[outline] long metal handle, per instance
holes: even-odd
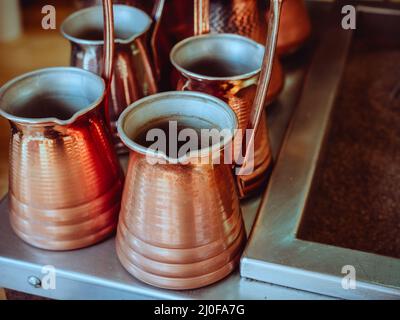
[[[103,51],[104,49],[103,60],[104,67],[103,70],[103,77],[107,84],[108,88],[112,78],[114,59],[114,28],[113,9],[112,0],[103,0],[104,29],[104,44]]]
[[[150,43],[155,72],[157,79],[160,80],[161,70],[157,44],[158,33],[160,28],[161,19],[164,12],[165,6],[165,0],[156,0],[154,5],[152,14],[153,22],[153,26],[151,32],[151,38]]]
[[[210,29],[210,0],[194,0],[194,35],[200,35],[202,34],[209,33]]]
[[[247,164],[249,163],[251,152],[248,151],[250,146],[254,146],[255,135],[262,116],[270,83],[272,72],[274,57],[277,43],[280,18],[283,0],[270,0],[270,9],[266,47],[263,59],[262,68],[255,98],[250,115],[249,123],[247,128],[253,130],[249,139],[243,139],[244,143],[243,148],[244,160],[238,173],[238,181],[239,193],[243,196],[243,189],[244,185],[241,176],[245,173]]]
[[[114,62],[114,22],[113,7],[112,0],[102,0],[103,2],[104,32],[103,60],[103,72],[102,76],[106,83],[106,87],[105,110],[104,110],[106,122],[111,128],[109,112],[109,95],[108,95],[111,85],[113,72]]]

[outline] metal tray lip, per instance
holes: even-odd
[[[379,7],[373,7],[362,4],[359,4],[355,6],[358,13],[363,12],[363,13],[374,14],[389,15],[400,16],[400,10],[391,8]]]
[[[287,131],[276,166],[273,172],[241,262],[241,276],[253,279],[320,293],[341,298],[400,298],[400,259],[314,242],[297,239],[296,235],[315,173],[318,160],[329,125],[329,116],[334,105],[337,91],[348,54],[353,33],[349,30],[335,29],[336,35],[330,34],[322,41],[310,68],[299,104]],[[318,75],[315,75],[330,49],[337,55],[336,61],[330,63],[336,65],[337,76],[327,75],[318,83]],[[352,265],[356,268],[357,290],[344,290],[341,286],[341,281],[345,275],[340,273],[344,265]],[[385,14],[393,14],[393,10],[357,5],[358,12]],[[335,89],[321,95],[313,93],[312,89],[319,86],[323,92],[326,82],[330,83],[329,89]],[[310,106],[310,102],[325,107],[318,110]],[[291,272],[298,273],[288,282],[284,275],[289,276]],[[302,129],[302,121],[309,125],[307,130]],[[305,260],[307,252],[316,255]],[[337,45],[332,48],[329,44],[330,40]],[[310,118],[310,113],[313,109],[317,112]],[[302,154],[295,153],[302,146]],[[318,282],[312,281],[315,277],[319,278]],[[310,141],[310,136],[315,137],[314,141]],[[286,195],[282,197],[282,189]],[[327,259],[321,262],[320,258]]]

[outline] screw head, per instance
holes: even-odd
[[[28,283],[35,288],[41,288],[41,281],[38,277],[34,276],[30,276],[29,278],[28,276]]]

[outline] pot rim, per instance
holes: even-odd
[[[106,86],[103,78],[93,73],[76,67],[52,67],[40,69],[23,74],[9,81],[0,88],[0,115],[9,120],[21,124],[29,124],[33,125],[54,124],[64,126],[74,123],[78,118],[98,107],[104,100]],[[102,94],[91,104],[77,111],[68,119],[62,120],[55,117],[37,118],[22,117],[20,116],[14,115],[4,110],[1,106],[2,98],[8,93],[6,92],[19,82],[31,78],[39,77],[42,75],[52,73],[54,74],[59,73],[64,73],[66,72],[71,72],[80,74],[86,77],[94,79],[100,83],[101,85]]]
[[[256,69],[246,73],[240,74],[233,76],[224,77],[208,76],[197,73],[190,71],[183,67],[176,61],[175,57],[178,51],[179,50],[189,43],[196,41],[200,39],[229,39],[238,40],[246,42],[250,45],[257,47],[258,49],[262,49],[266,50],[264,46],[249,38],[241,35],[230,33],[214,33],[194,36],[185,39],[177,43],[172,49],[170,53],[170,60],[173,66],[180,72],[187,76],[201,80],[216,81],[222,81],[226,82],[233,81],[240,81],[248,79],[258,75],[261,71],[262,65],[262,61],[260,61],[260,66]]]
[[[235,112],[231,109],[227,103],[213,96],[204,93],[191,91],[170,91],[156,94],[140,99],[127,107],[121,114],[118,120],[117,128],[119,136],[122,141],[130,150],[144,155],[163,159],[172,164],[187,163],[188,159],[205,157],[217,152],[221,152],[229,143],[233,143],[238,125],[238,121]],[[150,104],[171,97],[176,97],[180,97],[195,98],[193,99],[203,100],[204,103],[211,102],[221,107],[232,123],[231,131],[229,137],[224,137],[224,141],[212,145],[208,147],[192,151],[188,154],[175,158],[169,156],[162,152],[157,152],[154,150],[145,147],[137,143],[126,134],[124,128],[128,115],[135,111],[146,108]]]
[[[67,25],[80,16],[92,11],[102,10],[102,6],[96,5],[98,6],[93,6],[83,9],[77,11],[68,16],[62,23],[60,27],[60,34],[68,40],[74,43],[82,45],[104,45],[104,40],[90,40],[82,38],[76,37],[72,35],[66,31]],[[115,37],[114,43],[119,44],[129,44],[149,31],[153,22],[152,18],[145,12],[135,7],[119,4],[113,4],[114,14],[114,22],[118,10],[125,10],[141,14],[148,19],[146,27],[141,32],[135,33],[129,38],[123,39]],[[115,21],[115,29],[118,27]]]

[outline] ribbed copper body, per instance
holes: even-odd
[[[120,114],[127,106],[143,97],[158,92],[152,61],[148,49],[148,31],[151,26],[151,19],[145,12],[128,6],[114,5],[115,35],[114,68],[108,103],[108,111],[115,144],[120,153],[126,151],[117,134],[116,123]],[[101,7],[93,7],[78,11],[66,19],[62,26],[63,35],[71,42],[71,66],[82,68],[100,75],[103,73],[103,43],[102,38],[98,39],[92,38],[93,34],[85,33],[89,30],[100,35],[103,28],[102,14]]]
[[[311,32],[311,24],[304,0],[284,0],[282,7],[282,11],[280,23],[277,47],[277,53],[281,55],[289,54],[298,49],[308,38]]]
[[[228,104],[236,114],[239,122],[239,129],[243,130],[247,129],[258,83],[263,50],[262,46],[256,44],[249,39],[229,34],[220,34],[216,35],[208,35],[189,38],[176,45],[171,54],[171,58],[174,64],[180,72],[180,78],[177,88],[178,90],[197,91],[212,95],[222,100]],[[237,59],[236,63],[242,65],[253,59],[259,59],[260,63],[255,67],[250,67],[251,74],[248,76],[241,74],[236,74],[231,77],[208,77],[208,73],[195,73],[190,71],[190,59],[195,61],[200,58],[192,55],[192,51],[197,51],[202,46],[206,48],[207,54],[210,53],[210,57],[219,55],[217,51],[213,52],[214,45],[221,47],[214,50],[221,50],[221,52],[230,52],[229,48],[237,53]],[[244,177],[245,185],[244,190],[245,196],[250,196],[262,186],[268,177],[268,172],[272,164],[272,159],[267,128],[266,114],[261,119],[255,140],[254,149],[254,172]],[[243,56],[235,50],[236,42],[238,46],[242,46],[244,54],[250,57]],[[225,57],[226,61],[233,61],[230,55]],[[217,58],[222,64],[224,57]],[[255,51],[254,46],[259,46]]]
[[[70,250],[84,247],[94,244],[111,235],[116,227],[122,189],[123,179],[120,167],[113,146],[110,134],[105,127],[102,101],[97,102],[86,110],[79,110],[79,115],[67,120],[37,119],[55,116],[55,110],[48,109],[48,115],[39,110],[46,110],[45,100],[39,105],[36,99],[41,99],[46,96],[57,98],[60,91],[64,93],[61,103],[50,107],[71,108],[74,102],[68,101],[75,99],[79,105],[82,101],[81,90],[95,87],[96,83],[86,82],[88,77],[97,77],[101,81],[98,77],[82,70],[70,68],[52,68],[36,72],[29,83],[25,80],[12,84],[9,88],[20,86],[18,91],[10,93],[11,89],[0,95],[0,108],[6,108],[7,114],[3,113],[11,122],[9,196],[11,225],[18,236],[31,245],[48,250]],[[25,95],[33,95],[24,104],[26,117],[14,106],[19,100],[15,95]],[[62,85],[73,85],[77,86],[70,91]]]
[[[136,130],[134,122],[145,114],[147,120],[152,113],[158,120],[161,114],[168,116],[179,114],[175,119],[179,122],[181,118],[198,117],[214,124],[213,128],[219,128],[220,118],[228,116],[229,127],[236,127],[235,115],[226,104],[212,97],[198,93],[180,92],[169,92],[144,99],[130,107],[121,116],[119,129],[122,139],[131,149],[130,158],[123,196],[116,243],[117,253],[122,264],[132,275],[145,282],[155,286],[171,289],[192,289],[208,285],[221,279],[235,269],[238,264],[246,238],[236,186],[232,173],[232,166],[228,164],[197,163],[177,164],[169,162],[162,164],[150,164],[145,149],[139,150],[125,134],[131,136]],[[210,109],[204,112],[204,107],[207,103]],[[185,108],[188,104],[193,108]],[[214,154],[222,151],[217,149]]]

